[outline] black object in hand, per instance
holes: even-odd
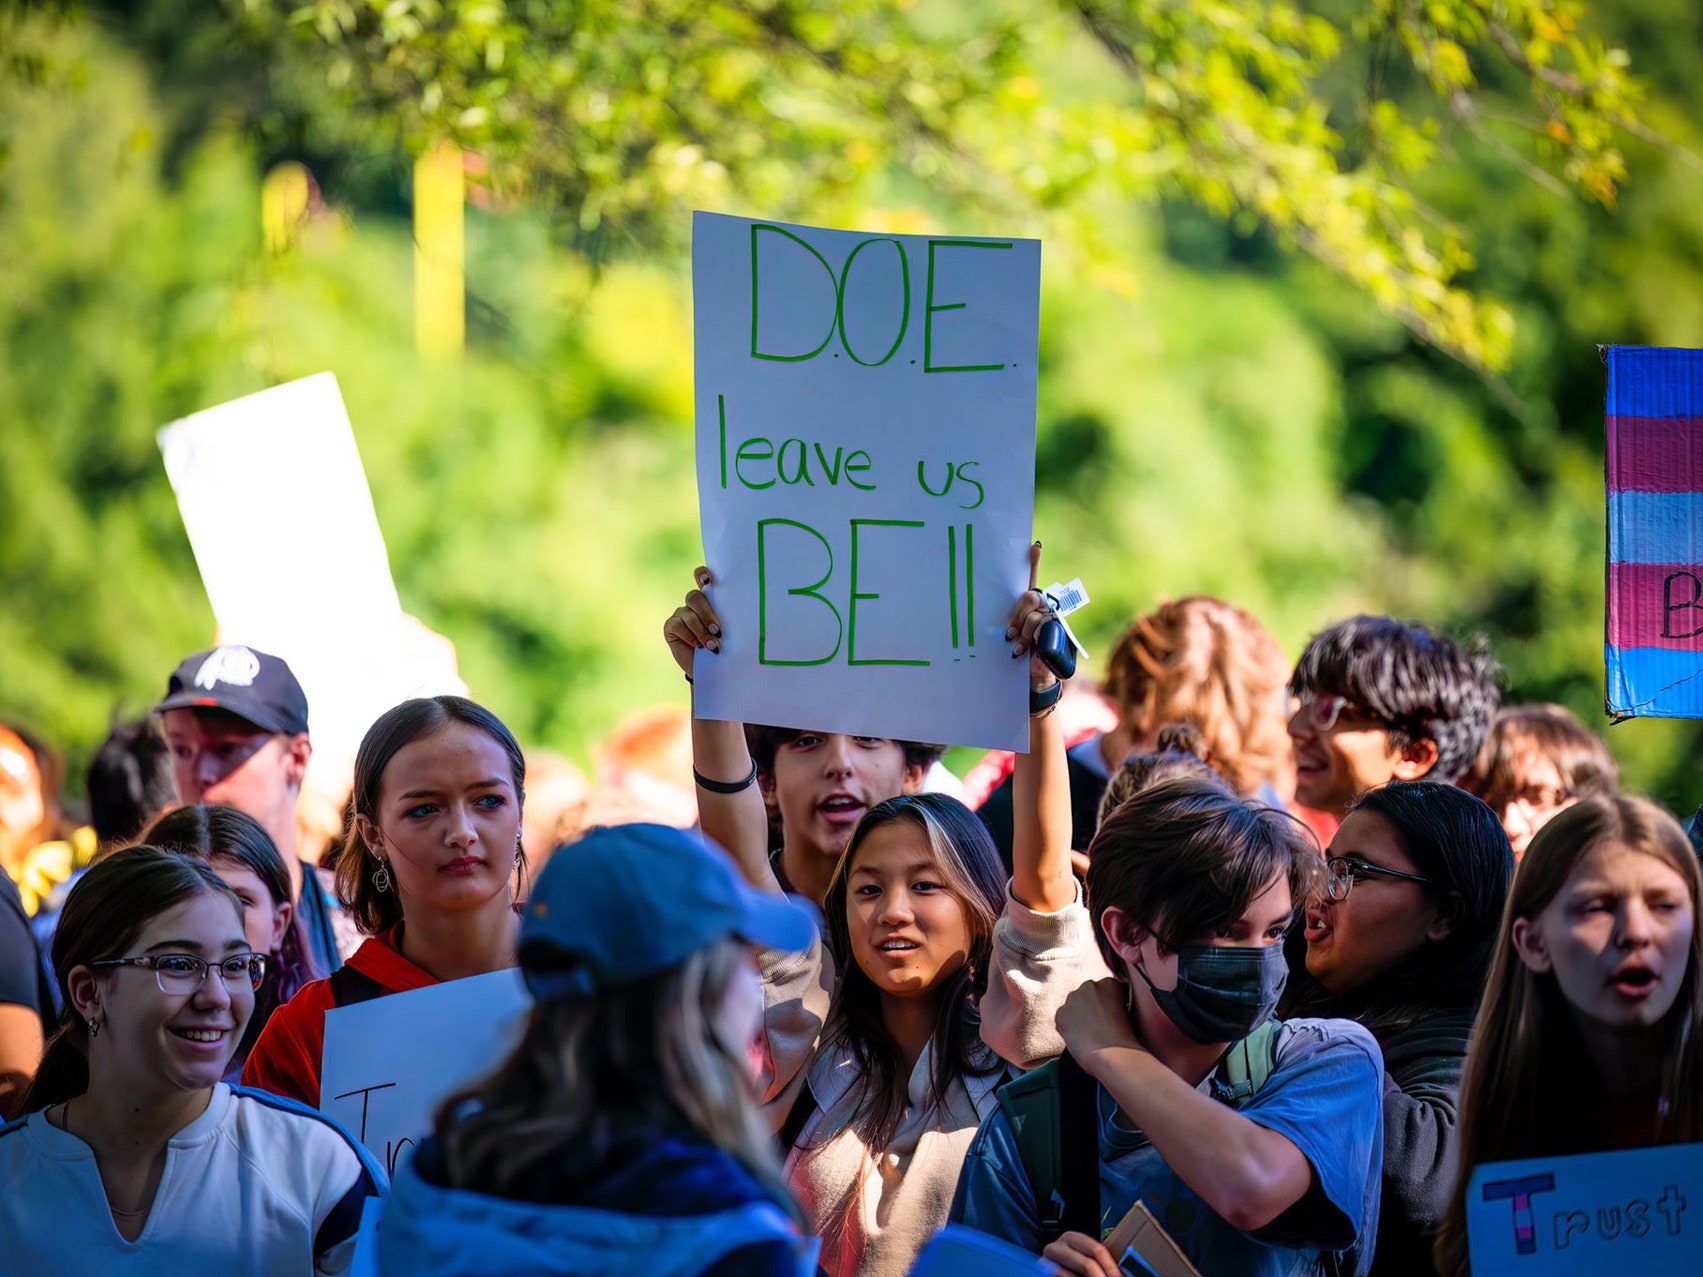
[[[1037,631],[1035,643],[1035,653],[1060,680],[1069,680],[1075,672],[1077,661],[1076,648],[1067,635],[1063,624],[1055,617],[1044,622]]]

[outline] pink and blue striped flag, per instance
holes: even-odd
[[[1607,707],[1612,716],[1703,718],[1703,350],[1612,346],[1605,352],[1608,370],[1606,467],[1609,538],[1606,641]]]

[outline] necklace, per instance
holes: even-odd
[[[118,1220],[133,1220],[143,1218],[149,1213],[151,1202],[133,1210],[123,1210],[112,1204],[108,1197],[109,1212]],[[72,1101],[67,1101],[60,1112],[60,1124],[67,1134],[75,1134],[70,1126],[69,1115]]]

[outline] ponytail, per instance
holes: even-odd
[[[68,1004],[60,1023],[48,1039],[42,1060],[32,1080],[23,1093],[16,1111],[19,1116],[69,1100],[85,1092],[89,1084],[87,1027]]]

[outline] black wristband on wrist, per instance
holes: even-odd
[[[741,792],[756,782],[758,773],[756,764],[753,760],[750,772],[741,780],[733,782],[718,781],[707,778],[693,768],[693,775],[696,784],[707,791],[719,794],[733,794]]]
[[[1031,690],[1029,694],[1029,712],[1031,716],[1042,714],[1056,706],[1062,696],[1064,685],[1063,680],[1057,680],[1049,687],[1041,691]]]

